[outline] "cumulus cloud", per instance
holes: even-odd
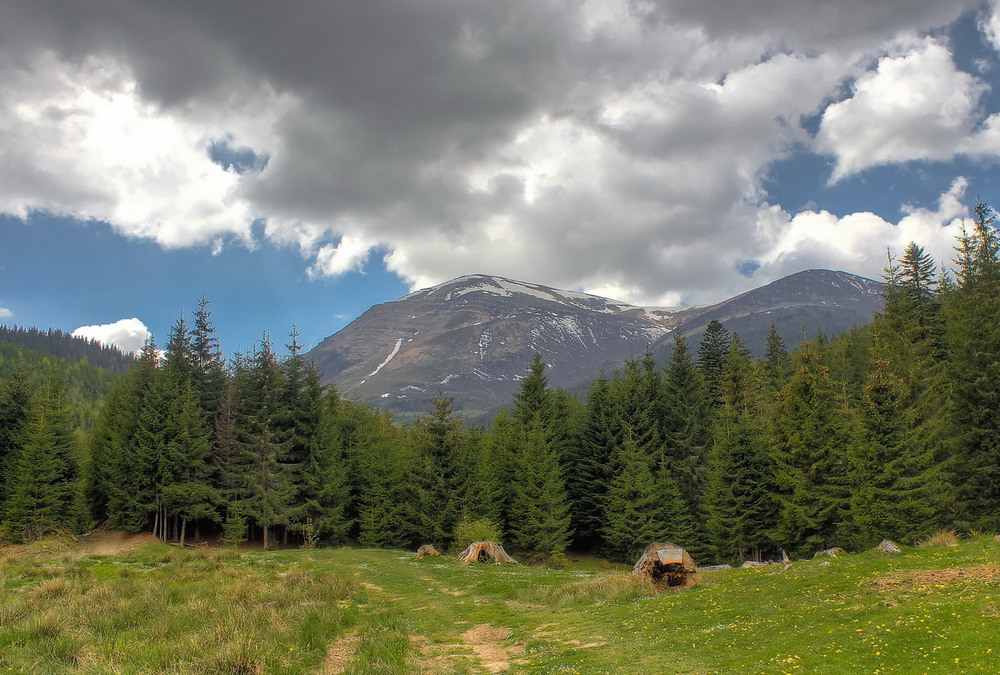
[[[8,318],[12,316],[13,316],[13,312],[11,310],[1,307],[0,308],[0,318]]]
[[[151,334],[147,327],[138,318],[130,318],[121,320],[108,324],[82,326],[72,332],[72,336],[95,340],[104,344],[116,346],[127,353],[139,351]]]
[[[894,224],[872,213],[854,213],[839,217],[826,211],[807,211],[791,214],[778,207],[761,208],[757,218],[758,241],[762,243],[759,274],[768,279],[776,279],[803,269],[822,267],[847,270],[878,279],[887,262],[886,253],[900,254],[909,242],[916,242],[943,267],[950,268],[954,253],[953,245],[969,212],[963,201],[968,181],[959,177],[939,199],[937,210],[906,207],[906,214]]]
[[[213,3],[98,0],[59,6],[18,0],[0,6],[0,212],[23,216],[37,209],[108,222],[123,235],[151,239],[166,247],[208,245],[216,252],[233,241],[253,246],[254,231],[276,245],[298,247],[310,276],[334,276],[362,268],[374,253],[415,288],[469,272],[488,272],[661,304],[711,300],[746,287],[737,262],[762,260],[754,282],[795,260],[831,266],[853,259],[851,233],[871,226],[886,236],[901,224],[876,223],[866,215],[792,214],[768,204],[760,184],[769,167],[795,149],[808,146],[835,158],[838,179],[878,163],[1000,153],[1000,117],[982,118],[982,82],[957,69],[941,38],[919,37],[948,24],[977,3],[970,0],[774,0],[737,6],[725,0],[588,0],[580,4],[551,0],[380,0],[302,5],[289,12],[270,2]],[[809,230],[834,225],[846,234],[825,256]],[[804,120],[822,119],[815,140]]]
[[[979,101],[987,86],[971,75],[957,69],[948,49],[935,39],[925,38],[901,54],[880,59],[875,71],[866,73],[857,80],[852,97],[826,108],[816,141],[817,149],[836,156],[837,164],[833,177],[837,180],[872,166],[918,159],[947,160],[961,152],[982,152],[982,147],[972,135],[979,118]]]

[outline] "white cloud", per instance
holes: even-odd
[[[239,195],[239,176],[210,160],[207,147],[213,138],[222,137],[237,120],[203,122],[195,109],[188,114],[166,110],[145,99],[128,65],[107,55],[91,55],[79,63],[64,61],[48,50],[21,58],[19,68],[6,68],[6,84],[0,91],[0,128],[5,132],[0,152],[0,212],[23,217],[32,209],[109,222],[121,235],[152,239],[167,248],[208,244],[224,236],[247,240],[254,207]]]
[[[115,345],[127,353],[139,351],[151,334],[147,327],[138,318],[130,318],[121,320],[108,324],[82,326],[72,332],[73,336],[96,340],[107,345]]]
[[[738,6],[728,0],[620,1],[490,0],[373,0],[346,11],[341,3],[314,3],[287,13],[247,0],[236,20],[214,3],[131,3],[96,0],[48,14],[48,5],[0,4],[0,212],[22,216],[37,209],[108,222],[122,235],[155,240],[165,247],[205,245],[217,253],[233,239],[252,246],[250,222],[262,218],[266,240],[300,249],[309,276],[335,276],[362,269],[373,251],[384,252],[387,267],[417,288],[468,272],[484,272],[615,295],[622,300],[658,304],[717,300],[752,283],[735,269],[737,260],[762,260],[752,284],[798,263],[878,273],[869,253],[946,214],[912,212],[895,225],[871,214],[789,213],[767,204],[761,181],[772,164],[803,145],[836,158],[835,179],[881,164],[967,155],[1000,157],[1000,118],[979,109],[985,84],[958,69],[941,39],[922,37],[977,4],[971,0],[770,0]],[[208,152],[219,138],[269,160],[242,174],[213,163]],[[818,135],[811,141],[803,120],[822,115]],[[935,243],[943,237],[938,223],[925,232]],[[832,245],[824,248],[824,232],[835,233]],[[853,92],[843,101],[845,83],[854,81]]]
[[[895,224],[871,213],[854,213],[839,217],[826,211],[805,211],[792,215],[777,207],[761,208],[757,221],[757,238],[761,247],[761,265],[754,277],[770,281],[804,269],[819,267],[846,270],[872,278],[879,278],[886,263],[886,249],[899,255],[911,240],[922,246],[939,264],[950,268],[954,253],[954,242],[969,211],[962,203],[967,183],[964,178],[958,178],[940,198],[936,210],[912,208]]]
[[[1000,51],[1000,1],[996,0],[991,0],[987,5],[987,10],[981,19],[980,29],[995,50]]]
[[[866,73],[857,80],[852,98],[831,105],[825,110],[816,142],[817,150],[837,157],[833,179],[838,180],[873,166],[919,159],[942,160],[950,159],[960,152],[973,150],[975,146],[969,139],[978,120],[978,105],[986,85],[969,74],[958,70],[947,48],[933,38],[925,38],[899,55],[880,58],[876,71]]]
[[[1,307],[0,308],[0,318],[8,318],[12,316],[13,316],[13,312],[11,310]]]

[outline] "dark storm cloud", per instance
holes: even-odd
[[[49,203],[81,217],[122,218],[121,231],[175,245],[250,234],[250,219],[265,219],[269,238],[298,245],[316,260],[315,273],[342,273],[376,247],[388,251],[389,268],[419,285],[467,272],[493,272],[568,287],[611,290],[646,299],[683,286],[718,295],[745,283],[738,261],[765,260],[774,241],[756,235],[761,176],[775,159],[811,139],[800,119],[817,116],[866,72],[902,33],[940,28],[976,4],[967,0],[768,0],[734,3],[727,0],[601,1],[535,0],[310,0],[298,2],[174,0],[14,0],[0,5],[0,86],[9,85],[8,116],[20,100],[32,102],[31,114],[9,124],[26,138],[56,129],[48,154],[15,139],[0,151],[24,164],[23,176],[43,175],[16,198],[0,194],[0,209]],[[120,141],[105,124],[94,140],[129,150],[89,166],[86,154],[100,151],[71,132],[108,114],[101,102],[114,96],[133,106],[124,118],[133,135]],[[181,201],[204,184],[201,158],[219,173],[181,216],[166,215],[172,186]],[[840,157],[850,141],[832,131],[849,128],[860,103],[840,107],[846,120],[824,136],[823,152]],[[177,153],[158,147],[128,165],[166,129],[187,144]],[[227,205],[212,227],[177,224],[211,210],[213,201]],[[41,62],[52,70],[42,97],[27,74]],[[35,110],[57,108],[75,125],[39,121]],[[85,84],[73,84],[74,66],[97,57]],[[83,156],[78,173],[58,173],[69,151]],[[148,214],[137,193],[167,194]],[[136,85],[100,88],[103,72]],[[757,275],[786,271],[764,262]],[[897,156],[920,157],[926,148],[916,147]],[[95,213],[86,206],[101,201],[114,203]]]

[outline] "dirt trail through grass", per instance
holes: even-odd
[[[362,630],[362,640],[366,633],[385,632],[381,616],[400,616],[409,653],[404,667],[398,670],[375,670],[382,672],[468,673],[497,673],[507,671],[519,664],[532,630],[523,610],[508,606],[507,599],[536,570],[508,568],[504,569],[483,565],[463,566],[448,558],[417,560],[411,555],[397,553],[393,564],[386,564],[386,552],[354,550],[347,557],[352,561],[351,570],[364,594],[363,607],[370,621]],[[352,662],[338,671],[325,670],[321,672],[363,672],[360,662],[363,656],[357,652]],[[336,559],[330,559],[331,566],[338,567]]]

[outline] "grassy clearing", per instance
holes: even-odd
[[[1000,649],[993,646],[1000,627],[1000,542],[984,537],[953,546],[906,548],[898,555],[871,552],[768,568],[728,570],[707,574],[697,588],[659,594],[595,559],[579,558],[566,570],[541,570],[524,566],[458,565],[448,557],[417,560],[408,552],[344,549],[235,554],[223,551],[185,551],[154,544],[118,557],[81,556],[68,548],[0,549],[0,671],[57,673],[66,672],[335,673],[364,674],[520,672],[545,673],[793,673],[797,672],[940,673],[1000,673]]]
[[[148,545],[132,553],[112,558],[80,555],[50,546],[3,549],[0,565],[0,670],[29,673],[189,673],[222,673],[309,672],[325,655],[327,642],[357,621],[352,601],[355,583],[343,577],[312,570],[288,560],[276,560],[263,556],[239,556],[224,550],[187,551],[163,545]]]

